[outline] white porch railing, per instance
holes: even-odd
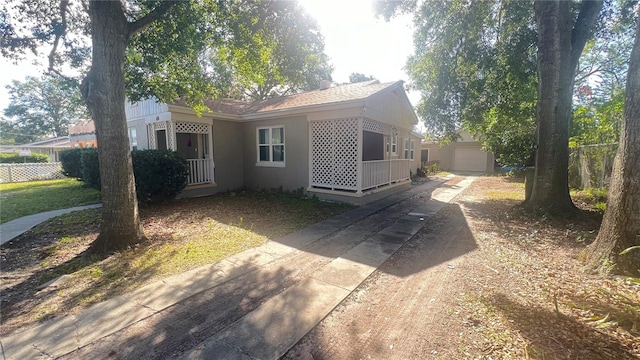
[[[362,162],[362,190],[366,190],[372,188],[404,180],[408,180],[410,177],[410,168],[412,160],[406,159],[394,159],[392,160],[384,160],[366,161]]]
[[[188,185],[194,185],[212,183],[214,182],[214,164],[212,159],[187,159],[189,166],[190,171],[188,179]]]

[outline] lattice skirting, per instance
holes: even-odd
[[[65,177],[62,171],[61,163],[57,162],[58,163],[35,163],[13,164],[0,164],[0,183],[4,183],[21,182],[41,180],[61,179]]]
[[[311,186],[333,189],[352,190],[357,190],[358,134],[358,119],[343,119],[339,120],[317,121],[311,123],[312,160]]]

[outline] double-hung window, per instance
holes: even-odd
[[[410,159],[413,160],[414,160],[414,151],[415,145],[414,140],[411,140],[410,143]]]
[[[404,144],[404,159],[409,159],[410,145],[410,141],[409,139],[405,139]]]
[[[257,128],[257,165],[262,166],[285,166],[285,133],[284,126],[274,126],[272,127],[261,127]]]
[[[392,135],[391,138],[391,153],[393,154],[397,154],[397,143],[398,139],[397,135]]]

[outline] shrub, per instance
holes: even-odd
[[[132,152],[133,168],[136,182],[136,186],[138,201],[143,202],[154,202],[172,199],[187,186],[189,170],[188,162],[182,156],[176,152],[161,150],[141,150]]]
[[[136,150],[131,152],[138,201],[144,203],[155,202],[172,199],[187,186],[189,170],[188,162],[176,152],[161,150]],[[83,182],[93,188],[101,189],[98,153],[96,148],[91,149],[83,149],[79,152],[80,156],[81,176]]]
[[[84,150],[79,148],[73,148],[75,149],[64,150],[59,153],[61,163],[64,175],[68,177],[77,179],[78,180],[82,180],[81,152]]]
[[[430,162],[429,162],[425,165],[423,167],[425,174],[432,174],[434,175],[438,173],[440,169],[439,168],[439,161],[432,161]]]
[[[49,156],[45,154],[33,153],[28,156],[22,156],[18,153],[4,153],[0,155],[0,163],[44,163],[49,162]]]
[[[93,188],[100,190],[101,188],[101,184],[99,168],[98,151],[96,148],[85,148],[80,152],[80,156],[82,180],[85,184]]]

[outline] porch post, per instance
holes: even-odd
[[[362,194],[362,188],[363,166],[362,162],[363,154],[363,117],[359,117],[357,125],[358,128],[357,133],[357,157],[356,161],[357,165],[357,175],[356,173],[357,178],[356,180],[357,194]]]
[[[208,155],[210,159],[210,163],[212,167],[211,172],[211,180],[214,184],[215,182],[215,166],[214,153],[213,132],[213,125],[211,125],[207,134],[207,138],[210,146],[209,147]]]
[[[308,185],[307,190],[313,189],[312,188],[311,183],[312,185],[313,171],[313,154],[314,156],[313,150],[314,152],[313,143],[313,122],[312,122],[307,119],[308,129]]]
[[[172,151],[177,151],[177,138],[175,130],[175,125],[174,127],[173,122],[170,118],[166,123],[167,148]]]

